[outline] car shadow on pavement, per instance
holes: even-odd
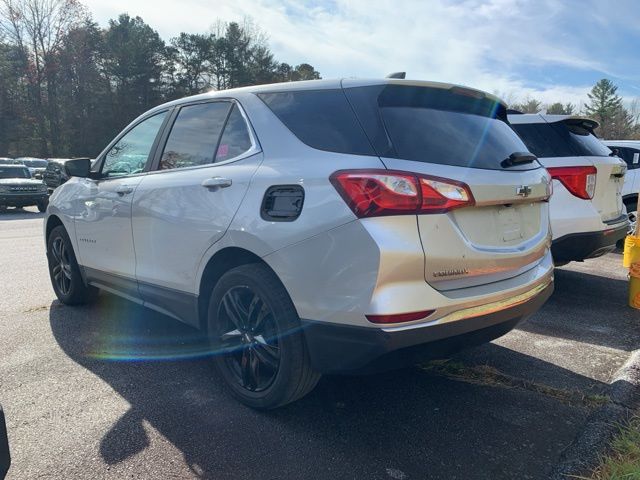
[[[37,211],[27,210],[20,208],[10,208],[4,211],[0,211],[0,221],[7,220],[20,220],[27,219],[44,218],[45,214]]]
[[[153,445],[156,434],[144,426],[149,424],[183,454],[176,476],[223,479],[232,478],[425,478],[504,479],[519,478],[542,479],[579,430],[592,409],[532,389],[498,386],[480,381],[462,381],[416,368],[365,377],[324,377],[312,393],[300,401],[272,412],[256,412],[227,397],[210,368],[205,339],[195,330],[170,318],[104,293],[95,306],[70,308],[53,301],[50,311],[50,325],[56,341],[70,358],[102,379],[130,404],[130,409],[114,423],[95,447],[106,466],[129,462],[127,472],[135,472],[136,455]],[[579,385],[586,380],[578,374],[493,344],[492,348],[523,366],[533,365],[550,377],[559,376]]]
[[[555,269],[555,292],[542,309],[531,319],[518,327],[520,330],[545,336],[558,337],[590,344],[631,352],[640,348],[640,324],[638,311],[628,306],[628,282],[621,280],[569,270]]]

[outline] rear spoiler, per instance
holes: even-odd
[[[562,121],[567,124],[579,126],[588,130],[592,132],[600,126],[599,122],[587,117],[572,116],[565,119]]]

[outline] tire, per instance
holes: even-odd
[[[37,208],[40,213],[45,212],[47,208],[47,202],[43,201],[37,203]]]
[[[630,221],[629,234],[633,234],[634,233],[637,220],[637,214],[638,198],[628,200],[625,204]]]
[[[51,282],[55,293],[57,297],[63,304],[70,305],[77,305],[91,303],[97,298],[99,291],[96,287],[85,284],[80,271],[73,249],[72,244],[65,228],[61,225],[56,227],[51,231],[47,243],[47,257]]]
[[[207,327],[209,339],[214,355],[214,366],[232,396],[249,407],[264,410],[277,408],[301,398],[315,387],[321,375],[312,369],[297,313],[285,289],[273,272],[263,264],[248,264],[231,269],[222,276],[213,289],[209,303]]]

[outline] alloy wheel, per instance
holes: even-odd
[[[277,330],[272,311],[256,292],[247,286],[236,286],[229,289],[223,296],[218,308],[219,344],[225,357],[225,362],[228,369],[237,383],[245,389],[254,392],[259,392],[268,388],[273,382],[277,375],[280,364],[280,346],[277,336]]]
[[[72,270],[68,250],[62,237],[58,237],[53,240],[51,252],[53,257],[52,273],[54,281],[59,291],[64,295],[69,295],[71,291],[72,281]]]
[[[637,214],[637,206],[633,211],[629,211],[628,214],[629,222],[629,229],[628,234],[630,235],[634,235],[636,230]]]

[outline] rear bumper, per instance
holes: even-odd
[[[394,329],[369,328],[306,320],[302,322],[304,333],[313,367],[318,371],[325,373],[359,373],[392,369],[430,359],[443,357],[463,348],[487,342],[505,334],[541,307],[553,292],[553,282],[550,282],[534,296],[526,301],[508,308],[481,315],[440,324]]]
[[[617,242],[621,240],[626,236],[628,228],[628,221],[600,231],[570,234],[562,237],[553,241],[551,249],[553,258],[555,262],[581,261],[590,258],[601,256],[614,250]]]
[[[45,191],[45,193],[16,194],[11,194],[7,195],[3,194],[0,194],[0,205],[15,207],[29,206],[34,205],[47,200],[49,195]]]

